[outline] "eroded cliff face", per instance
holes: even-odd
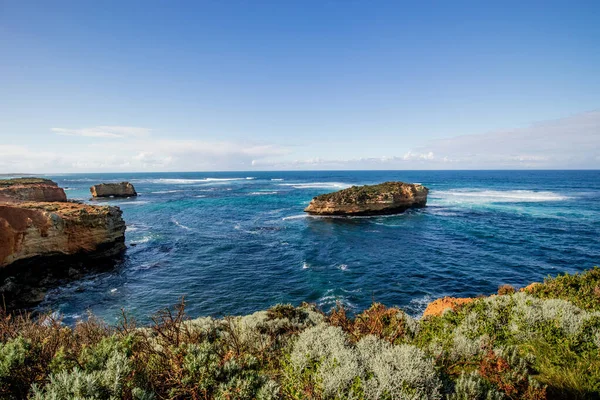
[[[318,215],[376,215],[400,213],[410,208],[425,207],[427,200],[428,189],[422,185],[399,182],[387,182],[376,185],[355,186],[336,192],[322,195],[315,197],[304,211],[311,214]]]
[[[15,179],[0,180],[0,202],[19,202],[26,201],[49,202],[66,202],[67,198],[64,190],[51,180],[39,178],[17,178]]]
[[[23,202],[16,204],[0,204],[0,267],[4,267],[17,261],[35,257],[45,256],[87,254],[97,257],[107,257],[115,255],[124,250],[124,241],[125,223],[122,218],[120,208],[108,206],[91,206],[77,203],[61,202],[42,203],[34,202]]]
[[[51,181],[38,178],[21,178],[9,180],[0,180],[0,297],[5,307],[9,310],[32,307],[44,299],[47,290],[66,281],[79,278],[88,272],[113,268],[118,261],[120,254],[125,250],[124,233],[126,228],[121,211],[118,207],[88,205],[67,200],[64,190]]]
[[[132,184],[128,182],[122,182],[118,183],[104,183],[96,185],[90,187],[90,192],[94,198],[101,197],[132,197],[137,196],[137,192]]]

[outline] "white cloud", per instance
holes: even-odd
[[[58,141],[37,150],[34,143],[28,146],[0,144],[0,173],[23,172],[150,171],[247,170],[252,169],[488,169],[553,168],[600,168],[600,111],[594,111],[556,120],[533,124],[524,128],[474,135],[466,135],[437,140],[395,155],[354,158],[329,158],[315,156],[324,150],[317,145],[306,147],[315,157],[299,158],[287,147],[271,143],[259,143],[252,141],[228,141],[189,139],[173,139],[158,135],[147,128],[118,126],[102,126],[78,129],[52,128],[53,132],[62,135],[75,135],[88,138],[87,144]],[[390,142],[390,149],[398,145]]]
[[[593,111],[555,120],[536,123],[524,128],[473,135],[466,135],[437,140],[411,150],[402,155],[345,159],[327,159],[315,158],[285,162],[272,162],[268,160],[256,161],[253,165],[264,168],[294,168],[305,169],[309,168],[364,169],[519,169],[529,168],[548,169],[600,168],[600,111]]]
[[[97,138],[114,138],[137,137],[142,137],[146,136],[150,133],[150,129],[139,127],[117,126],[96,126],[98,127],[76,129],[58,128],[51,128],[51,131],[59,135],[72,136],[77,136]]]
[[[465,135],[436,141],[415,150],[416,152],[436,154],[434,160],[444,160],[461,168],[599,168],[596,158],[600,152],[600,111],[593,111],[564,118],[536,123],[524,128],[474,135]]]

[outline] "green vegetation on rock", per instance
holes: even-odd
[[[544,283],[519,292],[504,290],[506,294],[477,299],[452,311],[418,320],[397,309],[376,303],[362,313],[350,317],[342,306],[325,313],[306,303],[300,306],[282,305],[242,317],[188,319],[183,304],[155,315],[151,326],[138,326],[125,313],[118,326],[112,327],[92,317],[70,328],[48,316],[32,319],[27,316],[2,315],[0,319],[0,398],[13,399],[396,399],[529,399],[599,399],[600,392],[600,269],[595,268],[584,273],[548,278]]]
[[[24,185],[43,184],[56,186],[56,183],[51,180],[42,178],[32,177],[30,178],[27,177],[23,178],[0,179],[0,187],[2,186],[6,187],[16,185]]]
[[[340,204],[362,204],[374,201],[379,201],[387,199],[392,200],[394,196],[405,196],[406,192],[415,193],[419,191],[428,190],[422,186],[400,182],[384,182],[384,183],[373,185],[355,186],[335,192],[320,195],[315,197],[314,200],[332,202]]]

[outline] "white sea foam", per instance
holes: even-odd
[[[271,181],[284,181],[284,179],[282,178],[272,178]]]
[[[153,194],[165,194],[172,193],[181,192],[184,190],[167,190],[163,191],[158,191],[150,192]]]
[[[131,181],[135,182],[141,182],[159,184],[194,184],[210,182],[216,182],[214,183],[222,182],[235,181],[246,180],[250,180],[255,179],[251,177],[243,178],[203,178],[195,179],[173,178],[145,179],[133,180]]]
[[[347,297],[332,294],[328,294],[332,292],[331,291],[327,291],[325,296],[321,297],[317,302],[317,306],[322,307],[329,306],[333,307],[339,303],[345,307],[351,309],[357,309],[356,305],[350,302]]]
[[[112,293],[114,293],[118,291],[116,290],[118,289],[114,288],[109,291]]]
[[[308,215],[304,214],[300,215],[297,215],[285,217],[282,218],[282,220],[289,220],[300,219],[308,217]]]
[[[339,182],[311,182],[307,183],[283,183],[278,185],[283,186],[287,186],[292,187],[296,189],[319,189],[323,188],[324,189],[328,188],[341,189],[347,188],[351,186],[350,184]]]
[[[197,195],[193,197],[200,198],[204,198],[208,196],[205,195]]]
[[[435,299],[430,295],[425,295],[418,298],[413,298],[407,306],[406,310],[408,314],[414,317],[419,318],[425,310],[428,304],[432,302]]]
[[[112,205],[124,206],[129,205],[142,205],[147,204],[150,202],[148,201],[131,200],[129,201],[118,201],[116,202],[110,201],[109,204]]]
[[[279,193],[276,191],[265,191],[263,192],[254,192],[248,193],[251,195],[273,195]]]
[[[177,226],[183,229],[191,231],[193,229],[189,227],[182,224],[174,218],[171,218],[172,222]]]
[[[135,240],[131,241],[131,244],[141,244],[149,242],[153,238],[150,236],[145,236],[138,240]]]
[[[309,269],[310,267],[310,266],[307,262],[303,262],[302,267],[302,269]]]
[[[437,200],[443,203],[469,203],[474,204],[497,203],[534,202],[563,201],[569,199],[569,197],[561,194],[549,191],[517,190],[505,190],[507,191],[493,190],[461,189],[441,191],[431,191],[430,200]]]

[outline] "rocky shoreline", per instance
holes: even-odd
[[[93,206],[67,200],[64,190],[52,181],[38,178],[20,178],[0,181],[0,291],[6,307],[10,309],[32,306],[43,299],[43,294],[47,288],[65,279],[78,277],[95,267],[113,266],[125,249],[125,232],[126,226],[120,208],[111,206]]]

